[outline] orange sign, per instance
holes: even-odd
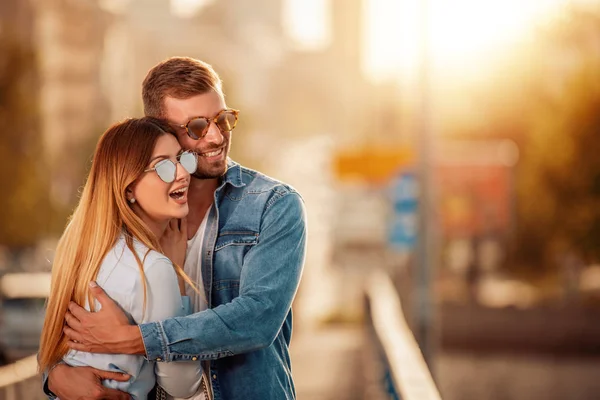
[[[338,152],[334,157],[334,171],[339,180],[360,180],[372,183],[385,183],[403,167],[405,167],[414,162],[414,151],[407,146],[390,148],[378,147],[371,146],[351,151],[346,151]]]

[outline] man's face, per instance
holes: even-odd
[[[193,117],[206,117],[211,119],[226,107],[223,97],[217,92],[211,91],[206,93],[198,95],[185,99],[179,99],[167,96],[164,101],[166,119],[176,127],[178,140],[183,148],[195,151],[198,155],[198,167],[193,176],[200,179],[210,179],[217,178],[223,175],[227,168],[227,158],[230,146],[231,132],[222,132],[212,121],[206,135],[197,140],[190,138],[184,128],[178,126],[186,124]]]

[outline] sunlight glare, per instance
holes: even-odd
[[[209,5],[215,0],[170,0],[170,5],[171,13],[176,16],[182,18],[191,18],[203,8]]]
[[[331,44],[331,7],[330,0],[285,0],[283,4],[283,24],[287,34],[291,38],[294,45],[298,50],[311,51],[322,50]]]
[[[429,0],[429,27],[430,53],[432,61],[437,68],[446,71],[453,70],[476,69],[512,44],[525,39],[528,34],[532,33],[537,23],[546,19],[569,0],[539,0],[533,1],[511,0]],[[365,58],[363,62],[365,71],[370,78],[376,81],[415,75],[419,64],[420,26],[421,0],[367,0],[365,16]]]

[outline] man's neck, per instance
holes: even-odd
[[[214,193],[219,184],[219,179],[199,179],[192,177],[188,191],[188,197],[189,213],[187,218],[188,224],[188,239],[192,238],[198,229],[206,213],[211,206],[214,200]]]

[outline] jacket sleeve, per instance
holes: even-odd
[[[306,252],[306,218],[304,205],[298,193],[292,191],[278,194],[268,202],[263,213],[258,242],[246,253],[241,270],[239,296],[228,303],[185,317],[168,319],[159,324],[153,323],[140,325],[148,359],[153,360],[160,358],[171,361],[184,359],[191,354],[200,359],[213,359],[248,352],[269,346],[277,336],[289,312],[300,281]]]

